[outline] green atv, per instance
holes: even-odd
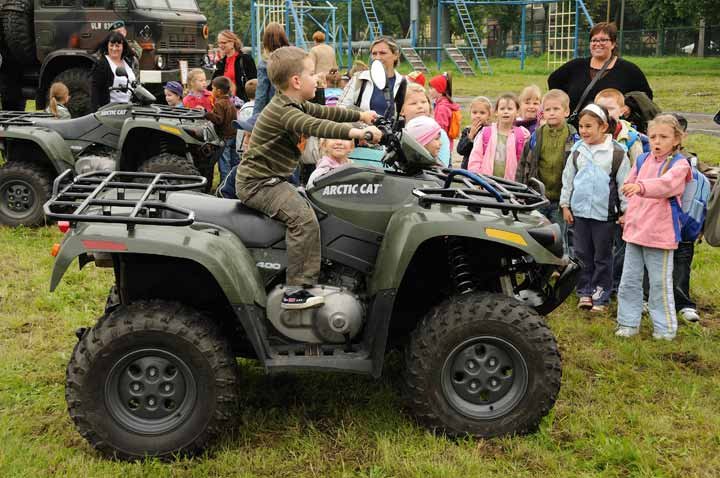
[[[293,312],[281,309],[287,260],[284,225],[231,199],[221,199],[190,191],[203,185],[205,178],[177,175],[122,172],[83,174],[66,183],[64,175],[55,180],[52,198],[44,208],[66,234],[57,253],[50,286],[54,291],[76,256],[81,267],[93,261],[97,267],[112,267],[116,277],[104,314],[93,327],[77,330],[78,341],[67,368],[66,395],[69,412],[80,434],[106,456],[125,459],[198,453],[237,416],[240,389],[236,357],[254,358],[267,373],[308,370],[358,373],[380,377],[386,353],[395,347],[404,349],[404,387],[409,408],[424,426],[452,435],[486,437],[531,432],[551,409],[561,386],[561,361],[556,340],[541,316],[557,308],[574,288],[578,266],[564,254],[559,229],[534,210],[548,203],[541,190],[494,177],[480,176],[461,170],[437,170],[425,149],[402,132],[402,121],[382,122],[385,169],[347,164],[320,178],[305,194],[320,222],[323,260],[320,283],[310,291],[325,298],[323,306]]]
[[[168,172],[211,177],[215,159],[221,151],[222,142],[211,123],[205,119],[202,111],[152,104],[156,98],[140,85],[128,85],[134,96],[134,103],[108,104],[95,113],[71,120],[57,120],[47,113],[0,112],[0,149],[6,161],[0,169],[0,224],[14,226],[21,225],[32,226],[42,224],[44,219],[42,206],[50,197],[52,181],[63,171],[70,170],[77,174],[93,171],[125,171]]]

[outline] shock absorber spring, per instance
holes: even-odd
[[[463,239],[458,237],[451,237],[447,239],[448,245],[448,255],[450,267],[450,272],[453,279],[456,290],[461,294],[472,292],[475,288],[475,279]]]

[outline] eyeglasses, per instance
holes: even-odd
[[[603,44],[610,43],[612,40],[609,38],[603,38],[599,39],[591,39],[590,42],[592,44]]]

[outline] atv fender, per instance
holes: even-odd
[[[83,224],[68,232],[57,254],[51,277],[50,291],[54,291],[68,267],[76,257],[89,253],[100,252],[127,254],[146,254],[172,257],[191,260],[199,264],[211,273],[231,305],[254,304],[265,307],[266,297],[259,272],[250,253],[238,238],[230,233],[221,229],[204,227],[197,224],[186,227],[139,227],[129,232],[124,224]],[[81,266],[88,260],[86,256],[80,258]]]
[[[43,127],[35,126],[23,126],[21,127],[10,127],[0,130],[0,141],[5,141],[10,139],[35,143],[45,154],[54,169],[58,174],[68,169],[72,169],[74,164],[74,158],[72,153],[64,139],[56,132]],[[12,161],[12,156],[7,158]]]
[[[435,237],[450,236],[457,236],[478,239],[490,242],[494,242],[513,247],[533,257],[537,263],[546,264],[564,265],[567,260],[556,256],[534,240],[528,233],[528,223],[515,221],[511,215],[478,215],[465,210],[434,207],[427,209],[417,206],[399,209],[390,220],[376,262],[376,267],[368,286],[371,295],[383,290],[399,288],[406,270],[419,246],[424,242]]]
[[[187,146],[201,143],[191,136],[182,128],[181,124],[165,122],[162,118],[136,116],[130,121],[126,120],[122,127],[117,144],[122,145],[122,150],[118,170],[135,170],[137,165],[131,161],[138,158],[128,158],[128,137],[131,137],[133,133],[139,130],[146,132],[150,132],[153,136],[152,142],[157,144],[160,137],[164,137],[172,147],[169,152],[185,157],[188,151]],[[158,153],[148,153],[148,157]]]

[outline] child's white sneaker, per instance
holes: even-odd
[[[698,322],[700,318],[695,308],[684,308],[679,311],[679,316],[684,320],[688,322]]]
[[[676,335],[677,334],[666,332],[668,333],[653,333],[652,335],[653,339],[658,340],[662,340],[671,341],[675,339]]]
[[[615,335],[618,337],[628,338],[639,334],[639,327],[619,326],[615,332]]]

